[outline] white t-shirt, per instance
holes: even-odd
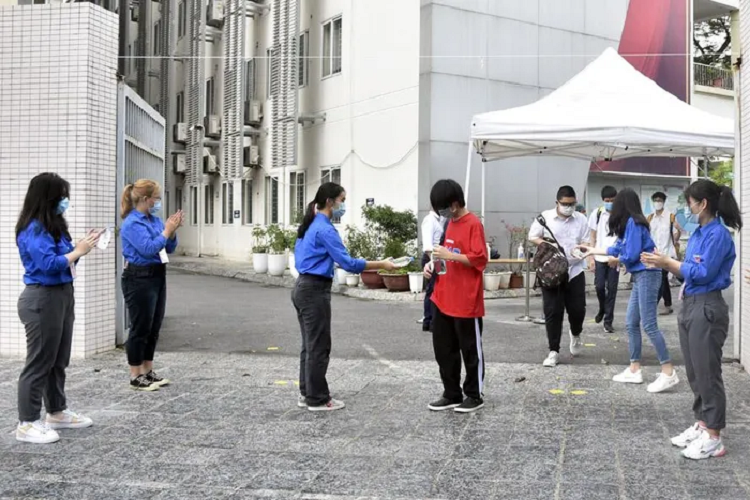
[[[667,255],[673,258],[676,257],[676,253],[673,240],[673,236],[670,233],[670,227],[674,228],[671,222],[671,213],[665,209],[660,216],[655,213],[653,213],[650,223],[650,230],[652,238],[658,250],[662,254]]]
[[[551,209],[542,213],[547,225],[551,230],[557,240],[563,248],[568,259],[569,265],[569,279],[573,279],[583,272],[585,263],[582,259],[577,259],[571,256],[571,251],[580,244],[586,244],[589,242],[590,232],[586,216],[578,212],[574,212],[573,216],[567,218],[559,216],[556,209]],[[529,231],[529,239],[541,238],[550,236],[548,232],[534,219]]]
[[[423,252],[431,252],[437,244],[438,245],[442,236],[444,220],[437,214],[431,211],[423,220],[421,227],[422,242]]]
[[[596,248],[601,249],[606,249],[614,245],[617,239],[617,236],[608,236],[609,232],[609,223],[610,213],[602,207],[590,215],[588,222],[588,226],[592,231],[596,231],[597,237],[595,244]],[[607,263],[609,258],[608,256],[604,256],[596,255],[594,259],[598,262]],[[597,223],[597,217],[599,218]]]

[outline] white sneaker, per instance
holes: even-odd
[[[650,393],[658,393],[666,390],[673,387],[679,383],[679,379],[674,368],[671,376],[665,375],[662,371],[659,375],[655,381],[648,385],[647,390]]]
[[[307,408],[308,405],[307,405],[305,396],[299,395],[298,398],[297,406],[300,408]]]
[[[41,420],[38,420],[34,422],[19,422],[16,432],[16,440],[29,443],[38,444],[47,444],[57,442],[60,438],[58,433],[54,430],[50,428]]]
[[[670,439],[673,445],[681,448],[685,448],[691,443],[700,437],[705,430],[705,428],[702,428],[697,421],[695,424],[687,429],[679,435]]]
[[[333,411],[343,409],[345,406],[344,402],[335,399],[331,399],[329,402],[323,405],[315,406],[308,406],[308,411]]]
[[[711,438],[707,431],[703,431],[700,436],[700,437],[694,440],[681,452],[684,457],[689,459],[700,460],[715,457],[721,457],[726,454],[726,450],[720,437],[716,439]]]
[[[543,362],[543,366],[546,367],[555,367],[558,363],[558,358],[559,356],[557,352],[553,351],[551,351],[548,356]]]
[[[622,372],[614,376],[612,380],[619,383],[641,384],[643,383],[642,370],[640,369],[636,372],[631,371],[630,366]]]
[[[581,353],[583,349],[583,344],[582,339],[578,336],[574,336],[571,331],[569,331],[570,341],[570,351],[571,355],[575,356]]]
[[[70,410],[65,410],[58,416],[47,414],[46,419],[46,425],[52,429],[73,429],[86,428],[92,426],[93,422],[91,418],[78,414]]]
[[[424,317],[421,318],[415,322],[418,324],[423,324],[424,320]]]

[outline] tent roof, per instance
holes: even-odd
[[[631,157],[664,156],[672,157],[729,156],[734,155],[734,125],[732,121],[700,110],[680,100],[637,70],[613,49],[609,48],[564,85],[533,104],[476,115],[472,120],[471,137],[478,151],[488,161],[521,156],[564,156],[589,160],[615,160]]]

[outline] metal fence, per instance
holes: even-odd
[[[118,200],[125,186],[142,178],[154,180],[164,187],[165,175],[165,122],[163,117],[125,83],[120,82],[118,86],[117,131],[117,186]],[[129,321],[120,285],[120,279],[124,264],[121,249],[121,241],[117,237],[117,264],[116,294],[117,300],[116,339],[118,346],[124,343],[129,325]],[[118,237],[122,221],[118,215],[116,233]]]
[[[708,65],[699,63],[694,63],[694,83],[697,85],[734,91],[734,78],[733,71],[728,69]]]

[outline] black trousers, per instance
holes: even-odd
[[[68,366],[71,354],[75,306],[73,284],[46,287],[37,285],[28,285],[21,294],[18,301],[18,311],[19,317],[25,328],[27,341],[27,352],[26,363],[18,382],[18,400],[19,422],[34,421],[39,419],[43,399],[47,414],[60,412],[67,409],[65,393],[66,370]]]
[[[425,280],[425,295],[424,299],[423,324],[429,328],[432,322],[433,310],[433,304],[431,300],[432,293],[433,293],[437,275],[433,274],[429,280]],[[425,252],[422,258],[422,268],[424,268],[430,260],[430,256]]]
[[[728,336],[729,324],[729,309],[720,291],[704,294],[684,297],[683,303],[678,314],[678,324],[680,343],[685,362],[685,371],[694,396],[693,410],[696,420],[704,422],[709,429],[716,430],[724,429],[726,425],[726,397],[722,374],[722,365],[723,347]]]
[[[599,313],[603,315],[605,325],[611,326],[613,322],[616,298],[618,289],[620,273],[619,268],[612,268],[606,263],[597,261],[595,267],[595,285],[599,306]]]
[[[292,302],[295,308],[301,331],[300,372],[299,380],[300,394],[305,397],[308,405],[315,406],[326,404],[331,398],[326,378],[327,369],[329,364],[331,348],[331,292],[332,280],[318,276],[308,275],[300,275],[292,292]]]
[[[432,334],[434,351],[444,389],[443,397],[452,400],[461,401],[464,394],[475,399],[482,399],[485,368],[485,363],[482,345],[483,318],[457,318],[445,315],[433,304]],[[466,375],[463,387],[463,394],[461,389],[461,362],[462,356],[466,371]]]
[[[546,331],[550,351],[560,352],[564,315],[567,310],[571,333],[577,337],[582,331],[586,312],[585,279],[583,272],[556,288],[548,289],[543,287],[542,292]]]
[[[671,290],[669,280],[669,272],[665,270],[662,270],[662,278],[661,285],[657,302],[664,298],[664,306],[668,308],[672,308],[672,301]]]
[[[161,327],[165,313],[167,288],[166,287],[166,265],[161,264],[152,266],[135,266],[129,265],[123,272],[121,283],[130,321],[129,335],[126,344],[127,358],[130,366],[140,366],[145,361],[153,361]]]

